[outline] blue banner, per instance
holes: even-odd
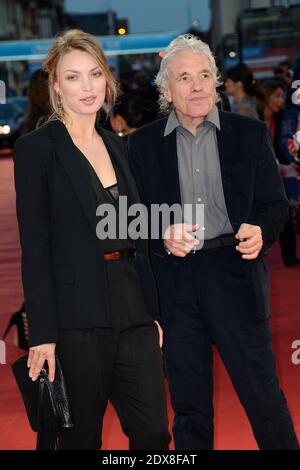
[[[152,53],[159,52],[165,49],[170,42],[180,33],[177,32],[170,32],[166,33],[158,33],[142,35],[136,34],[121,36],[98,36],[97,39],[104,50],[107,56],[112,56],[128,54],[133,54]],[[42,60],[46,55],[53,42],[54,39],[42,39],[38,40],[0,41],[0,62],[22,60]]]

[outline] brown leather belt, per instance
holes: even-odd
[[[118,251],[111,252],[105,253],[103,255],[104,260],[118,260],[122,259],[135,257],[136,253],[136,250],[133,248],[129,248],[131,249],[125,249]]]

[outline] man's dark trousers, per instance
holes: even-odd
[[[175,302],[168,318],[163,318],[164,332],[164,354],[175,417],[173,429],[176,449],[213,449],[213,402],[212,342],[216,345],[251,424],[259,449],[295,449],[299,447],[285,398],[279,387],[275,367],[268,317],[257,313],[257,297],[252,287],[250,263],[264,263],[262,255],[255,261],[243,260],[234,247],[224,247],[190,254],[185,258],[173,258],[178,267],[178,271]]]

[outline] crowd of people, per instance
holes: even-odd
[[[279,239],[283,261],[286,266],[300,265],[300,261],[297,256],[296,235],[296,227],[299,231],[298,221],[300,212],[300,163],[298,157],[298,145],[295,135],[300,128],[300,107],[291,99],[295,89],[291,86],[297,78],[293,73],[289,63],[283,61],[274,71],[274,77],[258,84],[249,68],[244,64],[240,64],[227,72],[226,87],[227,94],[233,97],[232,111],[247,116],[264,121],[270,129],[276,156],[288,198],[290,202],[289,219]]]
[[[271,132],[276,156],[287,195],[290,202],[289,219],[279,239],[283,262],[287,267],[300,265],[300,260],[297,256],[297,239],[296,234],[300,232],[300,165],[298,156],[299,146],[295,134],[300,128],[300,107],[291,99],[295,90],[292,86],[297,79],[297,66],[294,73],[291,64],[286,61],[281,63],[275,68],[273,77],[265,80],[256,81],[252,72],[246,64],[242,63],[224,72],[224,87],[220,87],[222,109],[236,113],[266,122]],[[126,80],[123,91],[121,81],[118,87],[118,97],[114,106],[109,110],[105,103],[100,112],[99,121],[103,127],[113,131],[126,140],[130,134],[140,127],[162,117],[158,104],[158,93],[150,77],[144,72],[138,72],[133,79],[130,88]],[[29,99],[29,111],[23,127],[23,133],[29,132],[42,124],[51,114],[51,109],[47,81],[47,72],[43,70],[36,70],[31,76],[27,92]]]

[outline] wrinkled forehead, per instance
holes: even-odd
[[[169,59],[168,68],[168,73],[171,75],[175,75],[179,73],[187,73],[206,71],[213,73],[212,66],[208,58],[204,53],[200,52],[195,52],[190,49],[186,49],[176,53]]]

